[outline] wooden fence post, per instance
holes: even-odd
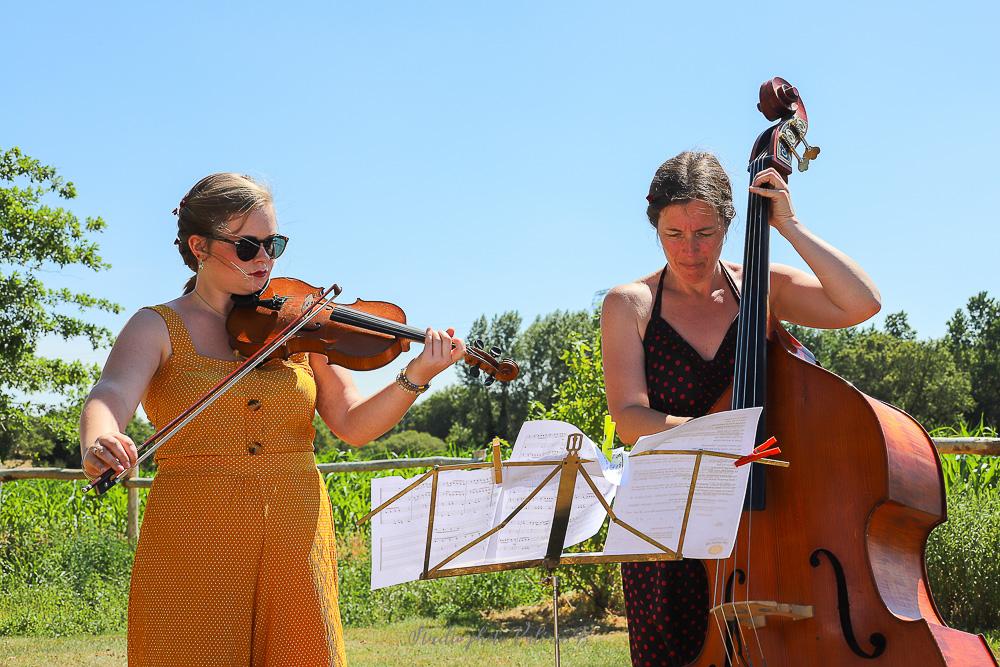
[[[139,532],[139,489],[131,483],[127,485],[127,523],[126,530],[129,543],[134,547],[137,543]],[[129,482],[134,482],[138,477],[139,473],[138,466],[131,469],[128,478]]]

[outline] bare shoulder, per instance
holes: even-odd
[[[634,330],[641,337],[650,319],[660,274],[657,272],[631,282],[614,287],[606,294],[602,308],[602,329],[607,333],[621,327],[627,327]]]
[[[116,347],[123,347],[130,350],[152,348],[158,350],[161,361],[170,355],[171,349],[169,334],[165,321],[157,312],[148,308],[142,308],[132,315],[121,331],[116,342]]]
[[[158,338],[169,339],[168,330],[164,319],[156,312],[149,308],[141,308],[133,314],[126,324],[122,331],[122,335],[128,333],[134,335],[140,335]]]
[[[616,286],[609,290],[605,297],[602,308],[605,313],[623,314],[628,313],[633,315],[638,319],[648,319],[654,298],[659,276],[658,272],[625,284]]]

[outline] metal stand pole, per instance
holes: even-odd
[[[559,584],[558,575],[552,574],[546,578],[550,581],[553,589],[552,600],[553,620],[554,653],[555,663],[555,667],[560,667],[561,663],[560,658],[560,643],[558,613]]]

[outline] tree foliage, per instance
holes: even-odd
[[[511,441],[526,418],[531,404],[537,402],[548,405],[554,400],[557,388],[573,374],[564,357],[565,349],[572,338],[590,330],[590,315],[585,311],[557,311],[539,317],[522,330],[522,317],[514,310],[490,317],[481,316],[471,325],[467,338],[470,343],[480,339],[487,350],[493,347],[501,348],[502,355],[515,359],[521,370],[520,377],[508,384],[495,383],[487,388],[468,365],[458,369],[460,383],[438,391],[412,408],[399,428],[425,431],[446,441],[452,450],[481,448],[495,436]]]
[[[53,168],[23,154],[17,147],[0,152],[0,457],[14,453],[19,447],[29,451],[32,436],[48,434],[55,440],[67,438],[74,429],[82,392],[96,380],[98,368],[83,362],[41,357],[36,353],[39,340],[48,334],[67,339],[85,336],[95,348],[108,345],[113,340],[110,330],[84,320],[79,313],[86,308],[118,313],[120,307],[108,300],[64,288],[48,288],[39,277],[39,273],[77,265],[97,272],[109,268],[98,253],[97,244],[88,237],[106,227],[99,216],[81,222],[73,212],[47,203],[50,198],[69,200],[77,196],[74,185],[63,180]],[[55,409],[34,397],[40,394],[63,395],[68,402]]]
[[[548,405],[537,401],[533,403],[530,415],[532,419],[553,419],[568,422],[578,427],[595,442],[600,442],[603,434],[605,416],[608,412],[603,370],[599,316],[596,312],[588,321],[588,327],[585,331],[574,333],[567,342],[567,347],[561,357],[568,371],[563,382],[556,388],[553,402]]]
[[[832,330],[818,330],[787,324],[790,331],[814,353],[822,366],[848,380],[865,393],[903,409],[928,428],[955,423],[962,419],[973,406],[969,374],[965,368],[957,366],[946,342],[942,340],[918,340],[904,312],[888,315],[882,332],[874,326]]]
[[[989,297],[985,291],[970,298],[964,312],[959,308],[949,322],[946,342],[958,367],[968,372],[971,384],[971,395],[973,404],[966,414],[969,423],[981,420],[994,425],[1000,424],[1000,301]]]

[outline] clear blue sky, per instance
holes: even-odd
[[[98,239],[112,270],[95,275],[76,268],[49,274],[49,280],[113,299],[131,311],[174,298],[188,275],[171,243],[176,229],[170,211],[196,179],[219,170],[243,171],[265,179],[274,190],[281,228],[292,240],[277,272],[321,284],[340,282],[347,298],[387,299],[404,306],[413,325],[466,328],[477,315],[516,309],[528,320],[553,310],[588,308],[595,292],[654,271],[664,260],[643,214],[650,175],[663,160],[684,149],[712,149],[733,177],[739,215],[724,256],[740,262],[748,150],[767,122],[755,109],[758,85],[777,74],[799,86],[811,118],[810,139],[824,150],[807,174],[793,174],[792,193],[802,221],[865,266],[882,290],[884,313],[905,310],[921,337],[941,336],[950,315],[980,289],[1000,297],[996,263],[1000,235],[997,207],[999,4],[985,3],[826,3],[821,11],[787,3],[426,2],[216,3],[16,3],[3,10],[6,62],[0,118],[0,147],[18,146],[76,183],[80,196],[69,205],[79,216],[102,215],[110,226]],[[102,362],[107,352],[48,341],[42,352]],[[774,240],[772,260],[801,265],[783,240]],[[391,371],[357,378],[366,390],[391,379]],[[99,318],[117,331],[128,316]]]

